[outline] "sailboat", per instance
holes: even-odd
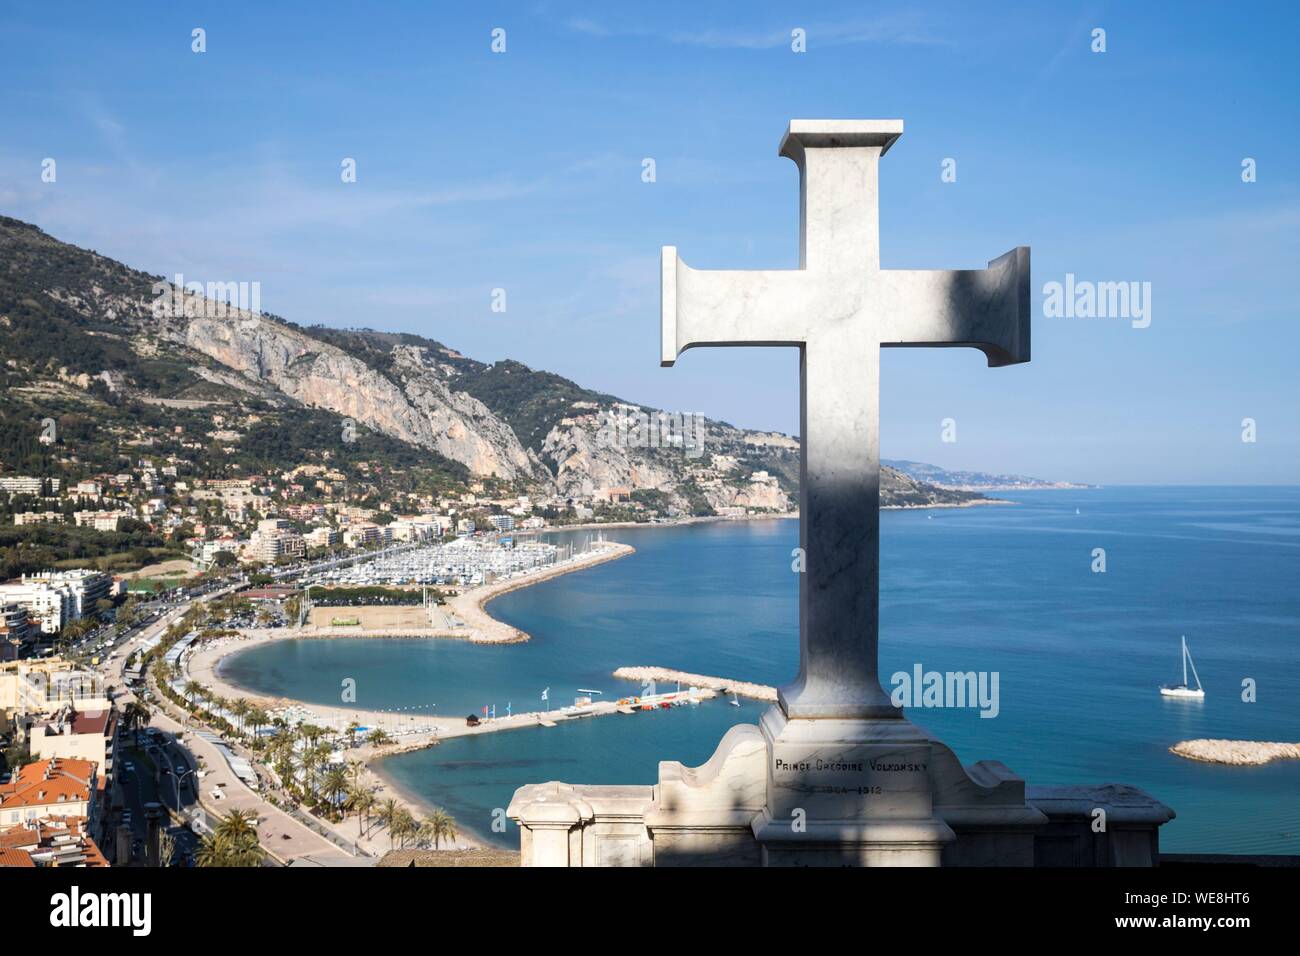
[[[1188,648],[1185,636],[1182,636],[1182,645],[1183,680],[1181,685],[1171,686],[1167,685],[1160,688],[1161,696],[1180,698],[1203,699],[1205,695],[1203,690]],[[1196,688],[1189,687],[1187,683],[1187,670],[1190,663],[1192,674],[1196,682]]]
[[[740,705],[737,693],[733,691],[731,699],[729,702],[731,706],[739,707]]]

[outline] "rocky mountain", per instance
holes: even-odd
[[[14,448],[30,449],[38,419],[18,405],[55,407],[71,417],[125,408],[146,416],[173,416],[190,428],[203,428],[215,444],[235,442],[228,430],[206,424],[215,416],[255,426],[271,418],[297,431],[294,422],[310,420],[324,446],[314,453],[336,462],[351,451],[329,437],[331,420],[344,436],[350,427],[369,437],[368,454],[410,460],[391,443],[423,450],[425,462],[447,480],[487,481],[495,488],[565,496],[642,495],[670,510],[703,515],[727,506],[789,511],[797,495],[798,441],[790,436],[740,429],[719,421],[672,414],[585,389],[570,380],[511,361],[480,363],[436,341],[411,334],[303,326],[249,309],[232,288],[173,288],[169,281],[58,240],[27,223],[0,216],[0,359],[5,389],[0,421],[0,457],[13,469]],[[979,495],[937,489],[886,468],[881,484],[884,504],[958,503]],[[287,436],[284,444],[304,456],[314,452]]]

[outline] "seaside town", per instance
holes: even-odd
[[[538,714],[497,714],[495,704],[468,718],[374,712],[254,698],[222,682],[215,666],[223,655],[261,641],[307,636],[429,636],[496,643],[528,639],[483,611],[487,599],[514,587],[631,552],[594,530],[579,542],[549,543],[540,531],[692,519],[680,510],[622,487],[605,487],[587,496],[493,495],[485,482],[470,482],[460,494],[388,494],[326,466],[304,465],[278,473],[236,478],[197,478],[192,462],[174,455],[139,457],[114,472],[67,479],[0,472],[0,520],[23,534],[0,553],[6,568],[20,571],[0,584],[0,866],[127,866],[372,865],[390,855],[442,849],[512,864],[518,855],[479,845],[445,811],[412,804],[369,770],[374,756],[434,745],[449,736],[555,723],[569,718],[698,703],[726,688],[698,686],[613,702],[579,696]],[[61,558],[36,568],[46,536],[55,533]],[[741,517],[772,512],[735,507],[709,517]],[[776,480],[760,471],[748,477],[759,488]],[[707,467],[735,468],[726,458]]]

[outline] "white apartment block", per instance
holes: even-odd
[[[240,542],[232,537],[224,537],[213,541],[204,541],[200,547],[199,552],[200,560],[206,563],[214,560],[217,554],[224,552],[234,553],[239,550]]]
[[[379,527],[372,524],[364,524],[347,529],[343,534],[343,542],[346,547],[356,548],[379,543],[382,539]]]
[[[341,535],[337,530],[329,527],[318,527],[309,531],[305,537],[305,542],[308,547],[317,548],[332,548],[340,545]]]
[[[100,572],[86,570],[50,571],[23,576],[20,581],[0,585],[0,602],[20,604],[39,622],[43,633],[51,634],[56,633],[69,623],[95,611],[96,602],[109,596],[111,582],[109,576]]]
[[[301,558],[305,555],[306,545],[303,537],[296,532],[286,528],[274,528],[264,529],[260,528],[250,536],[249,543],[244,552],[245,558],[267,563],[273,563],[283,558],[294,559]]]
[[[64,518],[61,512],[47,511],[43,512],[36,512],[14,513],[14,526],[32,525],[46,523],[54,523],[59,524],[64,523]]]
[[[57,478],[44,479],[40,477],[18,476],[2,476],[0,480],[0,490],[13,494],[41,495],[44,480],[49,480],[52,492],[57,493],[60,488],[61,479]]]
[[[132,519],[136,516],[131,511],[79,511],[74,513],[74,521],[78,527],[90,527],[94,530],[101,531],[118,531],[122,521]]]

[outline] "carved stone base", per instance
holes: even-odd
[[[1159,828],[1174,812],[1135,787],[1039,788],[1026,796],[1025,782],[997,760],[962,767],[952,750],[924,730],[904,719],[826,720],[789,719],[775,706],[755,725],[731,727],[708,762],[692,769],[674,761],[661,761],[657,786],[573,786],[556,782],[519,788],[507,812],[520,826],[523,865],[572,866],[912,866],[1156,865]],[[1107,829],[1098,830],[1099,809]]]

